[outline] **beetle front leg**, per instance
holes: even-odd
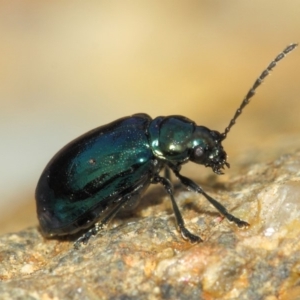
[[[188,240],[192,243],[197,243],[202,241],[203,240],[199,237],[191,233],[185,226],[185,224],[182,216],[175,200],[172,186],[169,180],[165,178],[158,175],[157,175],[152,179],[152,183],[161,183],[170,197],[176,221],[178,228],[183,238]]]
[[[250,226],[249,223],[246,222],[236,217],[229,213],[225,207],[216,200],[212,198],[212,197],[205,193],[203,189],[190,179],[184,176],[183,176],[178,172],[181,170],[173,166],[172,167],[170,166],[176,176],[180,181],[183,185],[184,185],[189,189],[193,191],[203,195],[223,216],[230,222],[234,222],[239,228],[246,228]]]

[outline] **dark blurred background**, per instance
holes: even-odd
[[[0,4],[0,99],[1,103],[0,114],[1,166],[0,177],[0,233],[17,230],[37,224],[34,199],[34,190],[40,174],[48,161],[65,144],[82,133],[120,117],[143,111],[154,117],[160,115],[180,114],[212,129],[223,131],[246,93],[256,78],[274,57],[290,43],[300,41],[299,1],[291,0],[287,2],[267,0],[237,1],[87,1],[48,1],[26,0],[18,1],[2,0]],[[271,160],[278,154],[289,152],[300,146],[299,132],[300,94],[300,48],[282,62],[262,87],[233,129],[224,143],[233,168],[226,173],[235,171],[235,164],[251,155],[258,161],[266,159]],[[194,171],[194,178],[203,173],[203,167],[191,167]]]

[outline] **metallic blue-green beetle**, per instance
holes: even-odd
[[[47,237],[73,234],[85,230],[84,234],[76,241],[86,243],[90,236],[96,233],[113,218],[121,208],[135,205],[150,184],[161,183],[169,195],[171,200],[178,227],[183,237],[193,243],[201,241],[200,237],[193,234],[186,228],[184,222],[174,198],[172,185],[168,179],[158,174],[164,168],[171,169],[182,184],[191,190],[201,194],[225,217],[239,227],[248,227],[248,223],[233,216],[221,204],[204,192],[202,188],[188,178],[180,174],[181,165],[189,161],[209,167],[217,174],[221,174],[225,166],[230,167],[226,160],[227,156],[221,144],[259,85],[280,60],[298,45],[292,44],[276,57],[255,82],[239,107],[229,125],[222,134],[202,126],[197,126],[194,122],[183,116],[158,117],[152,120],[147,114],[137,114],[119,119],[109,124],[97,128],[79,137],[68,144],[57,153],[48,164],[40,177],[36,190],[37,213],[42,233]]]

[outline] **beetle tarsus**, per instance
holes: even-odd
[[[96,228],[95,226],[93,227],[89,230],[86,232],[74,242],[74,247],[75,249],[79,249],[81,244],[86,245],[88,242],[91,236],[95,235],[97,233]]]
[[[227,219],[229,222],[233,222],[240,228],[245,228],[245,229],[249,227],[251,225],[245,221],[242,220],[228,213],[227,215],[224,215]]]
[[[188,240],[191,244],[195,244],[200,242],[204,242],[203,241],[200,237],[193,234],[186,229],[186,227],[182,227],[184,228],[180,228],[180,232],[182,236],[185,240]]]

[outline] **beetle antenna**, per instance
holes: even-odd
[[[222,141],[226,138],[228,133],[233,125],[235,124],[236,120],[240,115],[245,106],[250,102],[250,100],[255,94],[256,89],[260,86],[263,81],[270,73],[277,64],[280,61],[290,52],[295,49],[298,45],[297,43],[293,43],[285,48],[269,65],[261,74],[256,80],[251,88],[246,95],[242,102],[240,106],[235,113],[234,117],[231,120],[228,126],[222,134]]]

